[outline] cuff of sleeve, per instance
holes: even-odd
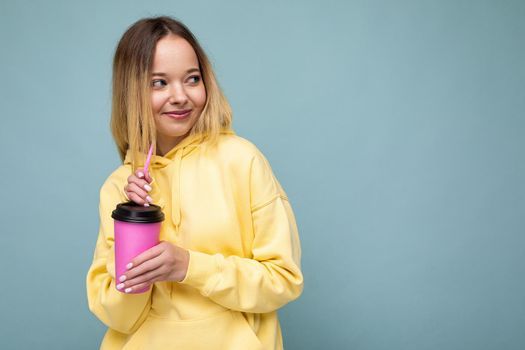
[[[218,255],[210,255],[205,253],[189,250],[189,263],[187,272],[185,278],[181,281],[179,283],[191,286],[197,289],[205,296],[209,296],[220,281],[221,275],[220,261],[222,256]]]
[[[105,294],[101,296],[100,304],[105,311],[101,313],[107,317],[105,324],[109,327],[125,334],[131,334],[138,328],[143,321],[142,315],[144,312],[145,308],[149,308],[148,303],[151,297],[153,286],[151,286],[147,292],[135,294],[128,294],[118,291],[115,287],[115,281],[113,278],[109,285],[109,289]]]

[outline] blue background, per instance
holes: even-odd
[[[525,2],[521,1],[173,1],[1,1],[0,6],[1,141],[2,211],[0,334],[3,349],[96,349],[106,328],[88,310],[84,279],[92,258],[98,231],[98,190],[119,161],[109,130],[111,65],[115,45],[128,26],[145,16],[170,15],[181,19],[194,31],[212,60],[220,82],[234,109],[234,129],[262,149],[292,201],[301,235],[305,286],[303,296],[280,311],[286,349],[525,349],[525,325]]]

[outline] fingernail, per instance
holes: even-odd
[[[124,287],[124,283],[121,283],[117,285],[117,289],[122,289]]]
[[[149,196],[146,197],[146,198],[148,202],[152,203],[153,201],[151,197]]]
[[[139,178],[143,178],[144,177],[144,173],[140,172],[138,172],[138,174]]]
[[[147,203],[144,204],[145,207],[148,207],[151,206]]]
[[[132,268],[133,264],[132,263],[128,263],[126,266],[126,267],[128,270]]]
[[[144,187],[147,191],[151,191],[152,190],[151,186],[150,186],[147,184],[145,184]]]
[[[127,288],[126,290],[125,288],[125,293],[129,293],[132,289],[133,288]]]
[[[125,275],[121,275],[123,276],[120,276],[119,280],[121,281],[119,282],[124,282],[126,280],[126,276]]]

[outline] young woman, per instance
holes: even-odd
[[[262,153],[250,142],[236,135],[231,128],[231,109],[217,82],[208,58],[191,32],[180,22],[168,17],[140,19],[128,29],[119,42],[113,63],[113,101],[111,127],[123,164],[110,175],[100,190],[100,229],[92,264],[87,275],[87,294],[90,309],[108,328],[100,349],[227,349],[282,349],[282,338],[276,310],[301,295],[304,280],[300,269],[300,245],[295,219],[287,197]],[[113,220],[110,215],[117,204],[130,200],[147,207],[151,203],[161,206],[166,218],[162,224],[159,244],[136,257],[124,275],[115,277]],[[156,145],[147,176],[143,169],[144,159],[150,144]],[[133,290],[152,285],[147,293],[132,294]]]

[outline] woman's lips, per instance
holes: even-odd
[[[172,111],[164,113],[165,114],[172,118],[177,119],[183,119],[189,116],[191,112],[191,110],[183,110],[179,111]]]

